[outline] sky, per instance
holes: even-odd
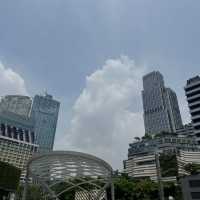
[[[55,149],[83,151],[100,157],[112,164],[113,168],[122,168],[122,161],[127,158],[128,144],[133,141],[134,137],[144,135],[144,129],[142,113],[142,102],[141,95],[143,75],[154,70],[158,70],[163,74],[166,85],[176,91],[178,98],[182,116],[184,123],[190,122],[190,118],[184,93],[184,87],[187,79],[199,74],[200,30],[199,22],[200,14],[200,1],[176,0],[163,1],[157,0],[103,0],[99,1],[89,0],[30,0],[6,1],[0,0],[0,95],[11,94],[20,94],[33,96],[47,91],[60,101],[61,105],[55,141]]]

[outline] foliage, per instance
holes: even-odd
[[[168,183],[164,183],[164,191],[165,197],[173,196],[175,199],[176,200],[181,200],[183,199],[182,197],[182,193],[181,188],[179,185],[175,185],[173,182],[166,182]]]
[[[132,178],[122,175],[117,178],[116,177],[114,182],[115,186],[115,199],[118,200],[155,200],[159,199],[159,197],[158,184],[150,180],[151,179],[136,180]],[[167,200],[169,196],[173,196],[176,200],[182,200],[182,196],[180,187],[171,182],[172,183],[165,183],[164,185],[164,189],[165,197]]]
[[[142,138],[142,140],[151,140],[152,138],[153,137],[149,134],[145,134]]]
[[[125,174],[121,174],[123,175],[116,175],[114,179],[115,191],[115,199],[118,200],[155,200],[159,199],[158,184],[154,182],[149,179],[136,180],[136,179],[129,177]],[[172,196],[177,200],[182,200],[181,191],[179,186],[177,186],[173,183],[165,183],[164,185],[164,189],[165,197],[167,200],[168,196]],[[44,200],[42,191],[40,187],[35,185],[31,185],[30,187],[29,185],[28,195],[28,199],[31,200]],[[77,190],[77,188],[74,188],[62,194],[59,197],[60,200],[73,200],[75,197],[75,193]],[[70,185],[67,183],[58,183],[53,189],[58,193],[63,190]],[[92,185],[86,184],[87,185],[82,185],[83,188],[88,190],[93,189],[94,189]],[[108,199],[109,200],[111,199],[110,189],[110,188],[107,189]],[[78,179],[74,179],[70,181],[76,182],[80,181]]]
[[[200,173],[200,164],[188,163],[190,164],[185,165],[184,169],[188,172],[193,175],[198,174]]]
[[[158,197],[158,189],[157,184],[148,179],[142,180],[134,180],[130,178],[125,176],[121,176],[121,177],[116,178],[114,182],[115,188],[115,199],[118,200],[139,200],[143,199],[144,200],[157,199]]]
[[[178,176],[178,169],[177,158],[175,153],[170,153],[172,154],[161,154],[159,158],[160,162],[161,170],[162,177]]]
[[[133,138],[137,141],[140,141],[140,137],[135,137]]]
[[[30,200],[44,200],[44,196],[43,198],[44,194],[42,188],[38,185],[29,185],[28,188],[27,195],[27,199]],[[21,200],[22,198],[24,187],[21,185],[20,185],[17,190],[17,200]]]
[[[0,188],[2,188],[4,190],[13,191],[11,190],[16,190],[18,186],[20,178],[21,170],[9,164],[2,162],[0,162]]]

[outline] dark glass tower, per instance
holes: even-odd
[[[178,103],[177,97],[174,91],[169,88],[166,88],[164,84],[164,80],[162,75],[161,73],[157,71],[153,71],[143,77],[143,89],[142,93],[143,103],[144,115],[145,133],[148,134],[156,134],[164,131],[167,132],[176,132],[176,130],[182,128],[182,121],[179,108]]]

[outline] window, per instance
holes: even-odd
[[[189,183],[190,187],[193,187],[191,188],[195,187],[199,187],[200,189],[200,180],[190,180]]]
[[[199,200],[200,198],[200,192],[191,192],[191,195],[192,199],[196,199]]]

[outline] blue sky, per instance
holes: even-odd
[[[83,120],[81,105],[89,107],[96,99],[91,102],[87,99],[88,104],[79,102],[85,101],[84,92],[94,95],[95,91],[106,94],[106,90],[101,90],[101,82],[105,88],[119,79],[124,81],[121,86],[127,89],[127,85],[123,85],[125,78],[136,79],[137,88],[135,88],[134,97],[123,93],[126,97],[122,107],[132,113],[142,113],[140,92],[142,83],[141,78],[142,74],[155,70],[159,70],[163,73],[166,84],[177,92],[184,121],[188,121],[189,117],[185,100],[183,88],[187,79],[199,73],[200,31],[199,21],[200,17],[200,2],[196,0],[191,1],[181,0],[170,1],[150,0],[103,0],[99,1],[89,0],[29,0],[7,1],[0,0],[0,60],[5,69],[11,69],[23,79],[27,93],[32,96],[45,90],[61,101],[61,112],[56,137],[55,148],[72,149],[78,149],[96,154],[112,162],[114,166],[120,166],[121,160],[125,159],[129,140],[136,135],[143,135],[143,122],[140,114],[140,120],[141,128],[135,131],[133,126],[131,132],[127,126],[128,136],[124,133],[123,150],[119,159],[109,160],[113,156],[113,151],[118,151],[119,145],[107,150],[112,154],[107,158],[100,148],[95,152],[91,145],[96,141],[91,135],[100,135],[94,130],[84,130],[90,134],[82,132],[82,136],[87,138],[92,143],[86,143],[90,148],[85,147],[78,142],[62,142],[60,138],[71,136],[75,125],[71,122],[75,119]],[[113,75],[106,69],[118,70],[123,74],[122,70],[123,66],[134,75],[130,77],[125,72],[123,79],[118,75]],[[12,93],[22,91],[15,88],[7,91]],[[97,118],[98,123],[104,125],[101,118]],[[96,72],[100,72],[100,78],[96,76]],[[72,141],[81,139],[76,136]],[[114,131],[106,129],[105,133]],[[105,103],[97,105],[104,107]],[[91,89],[95,84],[96,90]],[[77,132],[73,135],[81,136]],[[132,68],[126,68],[129,64]],[[2,90],[1,95],[6,93]],[[111,58],[114,62],[109,62]],[[95,77],[95,81],[90,80]],[[123,56],[128,57],[124,60]]]

